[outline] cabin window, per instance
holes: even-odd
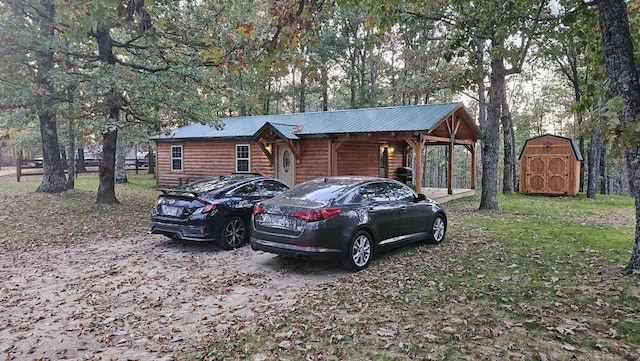
[[[180,145],[176,146],[171,146],[171,170],[174,171],[182,171],[183,169],[183,147]]]
[[[236,145],[236,172],[249,172],[250,168],[250,149],[249,145]]]

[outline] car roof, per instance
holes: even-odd
[[[215,177],[206,178],[189,183],[179,188],[175,189],[163,190],[163,193],[188,193],[196,195],[204,193],[209,193],[213,192],[216,193],[225,191],[255,180],[266,179],[273,179],[256,173],[233,173],[228,175],[223,175]]]

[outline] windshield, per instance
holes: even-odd
[[[286,198],[320,201],[326,202],[337,198],[349,191],[353,186],[352,182],[341,181],[328,179],[329,180],[316,180],[300,184],[286,192]]]

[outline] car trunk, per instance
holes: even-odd
[[[275,233],[290,236],[299,236],[304,229],[307,222],[303,219],[294,215],[298,212],[310,211],[317,211],[326,206],[325,202],[287,198],[287,199],[280,198],[277,204],[266,201],[261,203],[262,211],[254,216],[254,226],[256,230],[271,233]]]
[[[203,202],[191,196],[183,195],[185,196],[176,196],[174,195],[169,197],[165,196],[161,196],[158,202],[157,209],[158,215],[171,218],[180,219],[186,219],[198,209],[206,206]]]

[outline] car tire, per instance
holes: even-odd
[[[367,232],[362,230],[357,232],[351,237],[347,251],[347,255],[344,264],[345,268],[351,271],[356,272],[368,267],[373,256],[373,243],[371,235]]]
[[[430,228],[430,233],[427,242],[434,244],[441,243],[444,238],[446,233],[446,229],[447,225],[445,217],[441,214],[436,214]]]
[[[226,221],[223,226],[220,232],[219,243],[222,248],[228,250],[237,248],[243,245],[247,241],[248,237],[248,231],[246,223],[241,217],[233,216]]]

